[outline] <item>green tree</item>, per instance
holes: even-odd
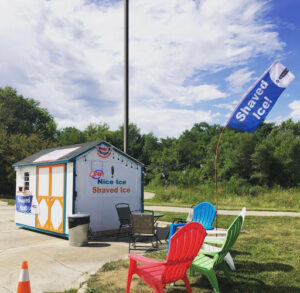
[[[270,186],[277,182],[280,175],[280,171],[282,167],[280,161],[276,158],[274,154],[275,146],[270,141],[266,140],[256,146],[255,151],[252,156],[253,168],[253,172],[250,179],[253,183],[262,185],[266,185]]]
[[[54,142],[44,139],[40,137],[35,134],[26,135],[22,134],[18,134],[8,135],[4,129],[0,129],[0,189],[0,193],[10,195],[14,194],[15,186],[15,173],[12,167],[13,164],[43,149],[55,146]]]
[[[136,159],[141,161],[142,156],[143,142],[142,136],[140,133],[140,129],[138,128],[136,124],[130,123],[128,127],[128,155],[129,155]],[[125,149],[124,148],[124,143],[123,145],[124,137],[124,128],[122,124],[117,130],[113,132],[111,138],[110,142],[115,146],[121,150]]]
[[[97,141],[104,140],[108,142],[110,142],[111,136],[112,136],[112,132],[109,129],[109,125],[106,123],[102,123],[96,124],[90,123],[84,131],[85,132],[83,132],[85,136],[87,141]]]
[[[59,131],[58,132],[57,141],[59,146],[64,146],[69,145],[82,143],[86,142],[86,137],[84,133],[84,132],[81,131],[74,127],[66,127]]]
[[[56,135],[56,124],[52,116],[48,112],[47,110],[39,107],[39,102],[29,98],[25,98],[21,95],[18,95],[16,90],[10,87],[6,87],[4,88],[0,88],[0,128],[4,129],[8,135],[16,134],[20,133],[28,135],[35,134],[42,138],[54,140]]]

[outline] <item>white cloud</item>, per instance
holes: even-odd
[[[184,131],[184,130],[189,129],[196,123],[202,122],[213,123],[215,118],[218,114],[217,113],[213,114],[211,111],[193,110],[170,109],[166,108],[157,108],[154,106],[150,107],[134,107],[132,113],[132,118],[136,121],[141,121],[139,126],[143,131],[147,133],[152,131],[159,137],[163,137],[167,136],[171,137],[176,136]]]
[[[153,132],[156,136],[160,138],[168,136],[171,137],[175,137],[182,133],[184,130],[189,129],[196,123],[202,122],[213,123],[217,123],[216,118],[221,114],[217,113],[213,113],[210,111],[194,110],[174,109],[155,107],[155,105],[147,105],[147,107],[133,105],[131,108],[131,120],[135,121],[139,121],[138,126],[142,131],[142,133],[146,133]],[[91,123],[105,122],[116,128],[122,123],[119,120],[119,115],[124,110],[120,108],[120,113],[115,113],[114,115],[106,116],[104,120],[102,116],[90,116],[89,119]],[[78,128],[84,128],[86,125],[86,121],[82,115],[77,121],[73,121],[73,119],[59,118],[58,121],[62,127],[73,125]]]
[[[226,109],[230,110],[232,112],[234,109],[236,105],[232,103],[225,104],[219,103],[221,104],[214,104],[213,106],[217,108]]]
[[[263,17],[268,8],[268,1],[254,0],[245,1],[203,0],[196,5],[194,0],[155,0],[149,1],[135,0],[130,2],[130,121],[138,124],[143,131],[152,131],[162,136],[179,134],[183,127],[201,121],[210,121],[215,114],[198,111],[200,102],[223,98],[227,96],[218,85],[199,79],[197,84],[186,86],[185,82],[193,76],[196,71],[205,74],[246,64],[249,59],[264,55],[271,56],[281,50],[284,46],[271,24],[264,24]],[[0,86],[10,85],[17,88],[20,93],[38,100],[52,113],[61,126],[74,125],[83,129],[89,122],[106,121],[114,129],[123,122],[123,1],[103,1],[89,3],[84,0],[53,0],[49,1],[31,0],[21,1],[0,1]],[[163,117],[148,120],[144,115],[136,114],[137,108],[139,113],[153,114],[155,108]],[[243,80],[232,81],[233,90],[243,85]],[[250,77],[254,74],[244,68],[244,73]],[[187,121],[177,122],[178,117],[183,117]],[[166,127],[178,123],[177,127]]]
[[[181,105],[186,106],[191,106],[195,103],[197,103],[201,101],[208,101],[226,97],[227,95],[219,90],[216,85],[209,85],[205,84],[207,85],[192,86],[184,87],[178,87],[178,94],[180,91],[181,95],[171,96],[167,99],[170,101],[174,101]]]
[[[296,121],[300,119],[300,100],[294,100],[293,102],[289,104],[289,108],[293,111],[289,114],[290,118],[291,118]]]
[[[230,90],[235,93],[241,93],[245,84],[254,79],[252,75],[256,73],[253,71],[248,71],[250,70],[246,67],[238,70],[237,70],[231,74],[225,79],[230,85]]]

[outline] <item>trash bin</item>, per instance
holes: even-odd
[[[88,244],[88,234],[90,219],[90,215],[84,214],[74,214],[68,217],[69,231],[69,242],[70,246],[83,246]]]

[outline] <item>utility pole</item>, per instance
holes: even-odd
[[[129,114],[129,104],[128,106],[129,98],[129,0],[124,0],[124,153],[128,153],[128,134]]]

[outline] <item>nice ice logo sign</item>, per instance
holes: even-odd
[[[89,177],[90,177],[96,180],[101,179],[99,178],[104,177],[104,172],[101,170],[92,170],[91,172],[90,170]]]
[[[97,154],[98,156],[102,158],[106,158],[110,156],[113,150],[113,147],[111,146],[107,146],[106,144],[102,143],[100,145],[96,146]]]

